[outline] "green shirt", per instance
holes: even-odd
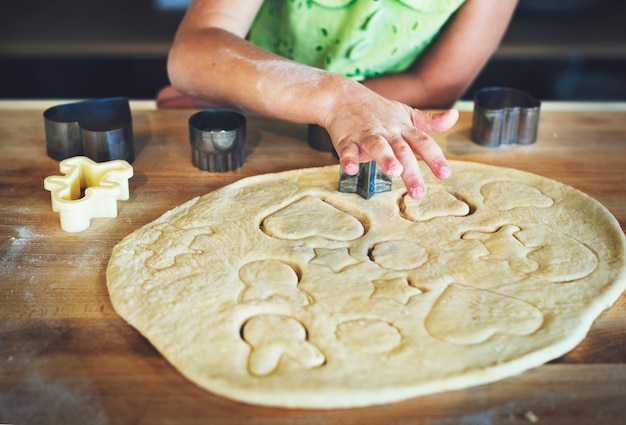
[[[407,69],[433,40],[450,17],[465,0],[265,0],[250,30],[250,41],[267,50],[298,62],[338,73],[359,80],[380,74],[401,72]]]

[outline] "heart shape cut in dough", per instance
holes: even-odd
[[[347,241],[356,239],[362,236],[365,232],[363,225],[356,218],[313,196],[307,195],[284,208],[270,215],[263,221],[262,228],[269,235],[276,238],[288,240],[297,240],[317,236],[330,240],[341,241]]]
[[[496,210],[505,211],[526,207],[547,208],[553,205],[554,201],[548,196],[543,193],[536,187],[523,183],[511,181],[496,181],[485,184],[481,189],[481,194],[483,195],[485,205]],[[515,197],[510,195],[515,193]]]
[[[462,216],[466,216],[470,213],[470,208],[468,204],[458,199],[453,195],[445,191],[435,189],[430,191],[424,199],[418,201],[406,195],[402,198],[401,210],[405,218],[414,221],[427,221],[439,217]]]
[[[465,345],[477,344],[485,341],[496,334],[519,335],[528,335],[539,329],[543,322],[543,316],[540,310],[528,303],[519,299],[499,294],[491,291],[478,289],[458,284],[450,284],[435,303],[425,321],[425,326],[429,333],[436,338],[456,344]]]

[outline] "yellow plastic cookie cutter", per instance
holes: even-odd
[[[81,155],[61,161],[59,167],[64,176],[49,176],[44,179],[44,188],[51,192],[52,210],[60,213],[61,228],[67,232],[79,232],[89,228],[91,218],[117,218],[117,200],[129,200],[128,180],[133,176],[133,168],[126,160],[115,160],[99,163]]]

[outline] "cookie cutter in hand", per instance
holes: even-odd
[[[43,112],[48,156],[58,161],[77,156],[85,156],[97,162],[102,162],[114,160],[124,160],[130,163],[134,162],[134,153],[132,123],[132,118],[128,99],[123,97],[116,98],[95,99],[59,105],[47,109]]]
[[[350,175],[341,170],[340,174],[338,190],[344,193],[356,193],[366,199],[370,199],[374,194],[384,192],[391,191],[391,178],[384,174],[378,165],[374,160],[369,162],[359,164],[359,171],[354,175]],[[337,157],[339,157],[332,143],[332,139],[326,130],[321,125],[310,124],[307,131],[308,145],[317,150],[325,152],[331,152]]]
[[[245,160],[246,122],[245,116],[236,112],[224,110],[205,110],[193,114],[189,120],[189,135],[191,147],[191,157],[193,165],[199,169],[212,172],[224,172],[234,170],[242,166]]]
[[[472,138],[474,142],[486,146],[495,146],[513,144],[527,145],[536,142],[538,123],[541,102],[522,91],[504,87],[490,87],[479,90],[474,97],[474,106],[472,130]]]
[[[84,156],[79,156],[66,159],[61,161],[59,167],[64,176],[49,176],[44,179],[44,188],[51,192],[52,210],[60,213],[61,228],[67,232],[79,232],[89,228],[91,218],[112,218],[117,217],[117,200],[127,200],[129,196],[128,180],[133,176],[133,168],[129,163],[123,160],[116,160],[98,163]]]
[[[390,177],[383,173],[381,169],[375,161],[374,161],[359,164],[359,172],[355,175],[348,175],[342,169],[340,172],[339,186],[338,191],[346,193],[356,193],[365,199],[369,199],[377,193],[379,193],[391,191],[392,185],[392,181]]]

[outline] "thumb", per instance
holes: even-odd
[[[459,113],[457,109],[449,109],[445,111],[436,113],[430,112],[424,112],[414,108],[411,112],[412,121],[415,127],[427,133],[438,132],[445,131],[449,129],[455,124],[459,117]]]

